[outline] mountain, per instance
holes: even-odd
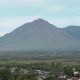
[[[78,39],[80,39],[80,26],[69,26],[65,28],[64,29],[64,30],[74,37]]]
[[[0,38],[0,51],[76,51],[80,50],[80,40],[75,37],[75,35],[79,34],[78,33],[76,34],[74,27],[72,32],[69,31],[72,31],[68,28],[70,27],[63,29],[57,28],[56,26],[51,24],[47,21],[42,19],[38,19],[31,22],[27,23],[26,23],[23,25],[17,28],[13,31],[12,32],[7,34]]]

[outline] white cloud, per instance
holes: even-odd
[[[6,34],[5,33],[5,32],[0,32],[0,37]]]

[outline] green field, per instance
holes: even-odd
[[[0,65],[6,65],[10,64],[8,65],[13,64],[29,64],[40,63],[44,63],[51,64],[52,62],[57,63],[59,63],[67,65],[78,65],[80,61],[76,59],[73,60],[69,59],[56,59],[54,60],[10,60],[0,61]]]

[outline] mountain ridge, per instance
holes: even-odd
[[[21,51],[19,50],[24,51],[32,51],[36,50],[47,51],[53,51],[57,50],[60,51],[58,50],[65,51],[71,51],[76,50],[74,51],[80,50],[79,48],[80,46],[80,39],[79,41],[78,37],[80,37],[80,36],[75,37],[76,33],[75,32],[76,30],[73,31],[74,34],[72,35],[70,32],[71,27],[69,30],[69,27],[67,32],[66,28],[67,29],[67,27],[65,28],[58,28],[54,25],[45,20],[39,18],[39,19],[33,21],[28,23],[26,23],[23,25],[17,28],[10,33],[9,33],[4,36],[0,38],[0,51]]]

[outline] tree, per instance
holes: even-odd
[[[9,70],[10,69],[4,68],[6,67],[2,67],[1,69],[0,67],[0,77],[4,80],[11,80],[11,74]]]
[[[38,80],[37,76],[38,77],[36,74],[32,73],[29,74],[21,74],[18,76],[17,76],[16,80]]]
[[[68,75],[70,77],[74,76],[73,75],[73,72],[72,67],[68,66],[64,67],[64,73]]]
[[[49,76],[44,80],[58,80],[58,78],[54,76]]]

